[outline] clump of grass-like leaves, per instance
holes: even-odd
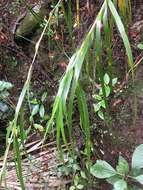
[[[103,44],[105,44],[105,48],[107,53],[108,71],[111,79],[112,77],[112,31],[112,22],[114,22],[123,41],[126,52],[128,59],[129,68],[130,68],[132,72],[132,76],[134,77],[133,66],[134,68],[133,62],[132,53],[129,41],[122,22],[115,5],[111,0],[105,0],[96,18],[82,43],[80,47],[76,51],[71,58],[68,65],[66,70],[60,82],[58,91],[54,102],[51,116],[47,124],[43,140],[39,144],[43,143],[47,136],[50,135],[52,128],[55,122],[56,128],[56,137],[57,147],[60,152],[62,151],[61,138],[69,151],[72,149],[68,143],[70,141],[73,149],[76,142],[73,136],[73,123],[74,101],[77,97],[78,111],[79,111],[80,123],[79,125],[81,126],[84,138],[86,160],[90,163],[91,151],[92,146],[90,136],[90,122],[89,111],[87,103],[87,98],[85,93],[80,84],[79,79],[86,56],[89,51],[90,47],[94,45],[95,49],[95,54],[96,62],[95,60],[97,74],[100,80],[103,93],[103,97],[105,102],[106,108],[108,108],[108,103],[106,99],[106,94],[104,80],[103,48]],[[39,40],[36,45],[34,58],[29,70],[27,79],[25,83],[18,101],[13,122],[11,122],[8,134],[7,135],[7,147],[5,153],[3,165],[0,175],[1,182],[6,170],[6,166],[7,158],[10,146],[13,142],[13,146],[15,154],[15,164],[17,173],[22,189],[25,189],[23,176],[22,175],[22,164],[20,152],[20,147],[25,143],[22,136],[24,130],[23,122],[19,120],[20,115],[24,98],[29,87],[30,82],[32,73],[33,65],[35,61],[39,46],[45,31],[48,25],[48,22],[47,22]],[[69,1],[68,7],[69,13],[64,12],[68,24],[68,19],[70,19],[70,23],[68,25],[68,29],[71,37],[72,37],[71,24],[71,1]],[[68,132],[69,139],[67,139],[66,132],[67,130]],[[60,0],[57,5],[62,2]]]
[[[83,41],[81,46],[71,58],[69,64],[65,73],[63,77],[60,82],[59,89],[55,100],[51,117],[49,121],[46,129],[45,136],[49,133],[53,123],[56,118],[57,140],[57,145],[60,150],[60,140],[62,136],[64,143],[68,144],[67,143],[65,132],[65,125],[67,129],[68,127],[69,135],[72,141],[72,126],[73,128],[72,119],[74,103],[74,98],[77,97],[78,101],[78,105],[81,122],[81,126],[83,130],[83,133],[85,137],[85,146],[88,153],[88,159],[90,159],[90,150],[91,146],[90,139],[90,132],[89,113],[86,98],[86,96],[79,83],[79,78],[86,54],[95,41],[96,59],[96,66],[98,74],[100,79],[104,97],[104,100],[107,106],[105,89],[104,82],[104,70],[102,62],[102,27],[105,29],[104,32],[107,38],[110,30],[110,25],[108,25],[109,17],[112,16],[114,20],[121,37],[124,43],[125,48],[128,59],[129,67],[132,71],[132,76],[134,76],[133,67],[133,62],[132,53],[129,41],[122,22],[112,1],[110,0],[105,0],[98,15],[93,24],[91,28]],[[111,45],[110,43],[109,50],[107,56],[111,57]],[[107,44],[112,42],[111,41],[107,42]],[[111,64],[110,60],[108,64]]]

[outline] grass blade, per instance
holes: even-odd
[[[134,81],[134,66],[132,52],[131,48],[126,32],[120,17],[118,14],[116,9],[112,1],[110,0],[108,1],[108,5],[113,16],[118,29],[123,41],[126,51],[128,59],[129,66],[131,70],[132,74],[132,78]]]
[[[85,139],[85,143],[86,153],[88,160],[89,164],[90,163],[91,149],[90,131],[89,117],[89,113],[87,105],[87,103],[84,91],[82,89],[80,86],[81,85],[78,85],[76,91],[76,93],[78,101],[78,108],[80,113],[81,123],[82,128],[84,133]]]
[[[18,179],[19,179],[22,190],[25,190],[25,188],[22,172],[22,166],[20,152],[18,139],[17,134],[17,130],[15,126],[14,135],[14,139],[13,144],[15,152],[16,167]]]

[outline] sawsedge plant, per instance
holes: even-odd
[[[61,151],[61,138],[67,146],[68,139],[67,141],[65,130],[69,132],[69,138],[73,145],[75,141],[72,130],[73,126],[74,101],[76,97],[77,99],[78,108],[80,120],[80,125],[82,129],[84,138],[85,151],[88,161],[90,161],[91,151],[92,144],[90,138],[90,123],[89,112],[87,104],[87,97],[80,84],[79,79],[86,56],[91,46],[95,43],[95,47],[96,71],[100,81],[106,108],[108,108],[108,104],[106,96],[106,89],[104,79],[104,75],[103,54],[103,45],[104,41],[102,33],[103,33],[103,29],[105,25],[105,18],[108,22],[111,16],[113,20],[123,41],[126,52],[128,59],[128,65],[132,72],[132,77],[134,80],[134,67],[132,53],[129,41],[123,24],[114,4],[111,0],[105,0],[95,20],[86,36],[81,45],[70,59],[68,66],[60,82],[58,92],[54,102],[52,114],[47,126],[45,133],[44,140],[50,132],[54,122],[56,119],[56,123],[57,137],[56,135],[58,151]],[[111,53],[110,51],[111,45],[109,47],[109,56],[110,60]],[[108,35],[110,30],[104,33],[104,35]],[[111,44],[111,35],[109,40]],[[111,27],[108,25],[108,29]]]

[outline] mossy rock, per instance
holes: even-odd
[[[33,32],[39,25],[47,14],[48,11],[47,11],[45,7],[39,4],[37,4],[37,5],[33,7],[31,11],[29,9],[29,11],[20,23],[15,32],[15,38],[16,40],[20,40],[22,37],[26,37],[31,34],[33,33]]]

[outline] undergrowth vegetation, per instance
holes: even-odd
[[[93,113],[95,119],[104,123],[106,127],[107,133],[113,134],[111,109],[110,108],[110,100],[114,98],[115,91],[119,76],[116,73],[116,64],[114,61],[114,41],[115,33],[122,40],[123,46],[126,56],[125,64],[128,69],[127,73],[130,77],[131,82],[134,84],[135,74],[135,67],[130,43],[128,37],[128,26],[132,18],[131,9],[131,4],[130,0],[104,0],[102,3],[98,1],[101,7],[92,24],[82,40],[81,45],[77,47],[77,43],[73,32],[75,27],[80,28],[81,23],[80,14],[80,4],[78,0],[75,1],[76,16],[72,13],[73,5],[72,0],[66,1],[59,0],[58,3],[53,3],[51,12],[48,19],[46,17],[41,21],[36,13],[32,13],[35,17],[39,19],[39,24],[42,30],[42,32],[35,46],[35,53],[27,75],[27,77],[17,103],[13,120],[11,121],[7,130],[6,141],[6,148],[3,161],[3,165],[0,174],[0,182],[4,182],[10,148],[12,146],[14,153],[14,159],[16,172],[22,189],[25,190],[25,181],[22,170],[22,154],[29,158],[25,146],[29,135],[33,130],[37,130],[43,137],[36,146],[37,148],[45,143],[51,136],[55,138],[60,161],[63,161],[63,165],[59,168],[60,175],[64,176],[73,175],[73,182],[69,190],[88,188],[91,184],[98,188],[97,181],[93,182],[93,177],[105,179],[114,186],[115,190],[128,190],[127,184],[132,180],[143,184],[143,178],[142,171],[143,165],[140,161],[143,150],[142,144],[135,151],[132,158],[132,171],[129,173],[129,166],[126,160],[120,155],[116,170],[106,162],[102,160],[98,160],[93,166],[93,154],[95,147],[93,143],[92,128],[94,124],[91,112]],[[49,108],[46,108],[46,101],[48,98],[48,93],[46,90],[38,97],[31,95],[31,88],[30,88],[33,69],[44,34],[53,33],[52,28],[53,19],[57,24],[61,17],[64,18],[69,40],[68,42],[72,50],[72,55],[63,50],[69,62],[59,82],[59,87],[51,106],[52,108],[49,114]],[[84,161],[81,168],[78,158],[79,155],[77,145],[77,140],[74,133],[75,125],[81,130],[81,135],[83,138],[81,156]],[[7,91],[13,86],[9,83],[0,82],[0,106],[6,103],[1,101],[1,96],[8,96]],[[65,164],[65,146],[68,157]],[[28,121],[24,121],[28,111]],[[93,100],[92,104],[89,104],[91,97]],[[28,128],[25,127],[25,123],[28,123]],[[75,118],[78,122],[75,124]],[[8,109],[6,106],[2,108]],[[49,39],[52,36],[48,35]],[[139,46],[142,50],[142,45]],[[129,189],[136,189],[131,187]],[[88,83],[86,87],[85,83]],[[62,148],[64,144],[64,149]]]
[[[119,157],[118,164],[116,167],[116,170],[109,164],[106,162],[102,160],[97,160],[96,164],[92,166],[90,171],[92,175],[100,179],[106,179],[108,183],[109,183],[113,185],[115,190],[118,189],[132,189],[141,189],[132,182],[138,182],[143,185],[143,181],[142,168],[143,167],[142,162],[139,161],[141,157],[142,158],[143,149],[143,145],[139,145],[135,150],[132,157],[131,170],[130,172],[129,167],[129,165],[127,161],[120,155]]]

